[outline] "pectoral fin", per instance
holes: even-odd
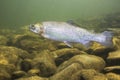
[[[89,48],[91,44],[91,42],[89,41],[85,41],[81,43],[87,48]]]
[[[64,41],[64,42],[67,46],[72,48],[73,46],[69,43],[71,42]]]

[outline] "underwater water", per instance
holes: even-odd
[[[120,80],[120,0],[0,0],[0,80]],[[40,24],[33,24],[43,22],[45,21],[56,21],[56,24],[60,26],[61,25],[63,26],[63,32],[57,29],[56,30],[57,26],[51,26],[55,28],[53,30],[48,27],[48,31],[53,31],[53,35],[59,39],[64,35],[55,35],[61,33],[66,35],[68,30],[68,34],[64,38],[70,42],[72,34],[72,39],[75,38],[78,40],[81,35],[79,32],[82,29],[78,30],[75,26],[69,29],[68,27],[75,25],[84,28],[88,31],[92,33],[97,34],[96,32],[100,33],[107,30],[111,31],[109,35],[106,33],[106,37],[98,38],[101,36],[92,36],[92,38],[97,37],[96,39],[100,39],[108,37],[110,41],[111,46],[106,46],[96,41],[90,41],[90,47],[86,47],[80,43],[67,43],[67,45],[61,41],[61,42],[48,39],[33,33],[39,30],[35,29],[35,26]],[[72,23],[68,26],[64,26],[65,22],[69,22]],[[59,25],[59,21],[62,21],[63,23]],[[80,40],[85,39],[84,35]],[[104,42],[108,42],[107,38]],[[75,29],[76,31],[72,30]],[[44,31],[40,32],[43,33]],[[43,28],[38,28],[41,29]],[[78,36],[76,37],[73,36]]]
[[[95,17],[102,15],[105,15],[111,13],[120,12],[120,1],[118,0],[58,0],[60,1],[56,0],[9,0],[11,1],[5,0],[0,0],[0,27],[18,27],[26,25],[33,23],[44,21],[64,21],[82,19],[86,19],[90,17],[92,18]]]

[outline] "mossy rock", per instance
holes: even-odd
[[[94,69],[98,71],[102,71],[104,68],[106,64],[104,60],[100,57],[92,55],[84,54],[80,54],[82,55],[77,55],[72,57],[72,58],[67,61],[63,63],[57,68],[57,72],[59,72],[66,68],[67,67],[71,64],[76,63],[80,64],[83,68],[84,69]]]
[[[52,52],[51,53],[55,59],[56,65],[58,66],[65,61],[69,60],[70,58],[76,55],[83,54],[88,54],[83,51],[81,51],[75,48],[62,48],[64,49],[59,49]]]
[[[107,73],[106,75],[108,79],[109,80],[120,80],[120,75],[119,74],[111,73]]]
[[[72,76],[74,75],[74,74],[82,69],[82,66],[78,63],[74,63],[72,64],[71,64],[59,72],[55,72],[57,73],[50,77],[50,80],[72,80],[73,77],[75,78],[77,76]],[[73,78],[73,80],[74,80],[74,79]],[[79,79],[78,78],[78,80],[79,80]]]
[[[33,68],[41,70],[40,71],[40,76],[44,77],[48,77],[53,75],[56,71],[57,68],[53,57],[50,53],[50,52],[46,50],[42,52],[37,54],[32,61],[33,61],[32,64]]]
[[[107,61],[107,66],[110,67],[115,66],[119,66],[120,64],[120,50],[117,50],[109,53],[106,61]],[[119,70],[119,69],[118,68],[118,70]]]
[[[14,71],[15,71],[15,66],[11,64],[7,64],[7,65],[0,64],[0,80],[11,80],[11,77],[13,76],[11,76]]]
[[[101,43],[93,42],[91,46],[88,50],[85,51],[88,53],[94,55],[99,56],[106,60],[107,57],[109,52],[116,50],[113,48],[115,47],[106,47],[100,44]]]
[[[19,61],[19,59],[30,58],[29,52],[28,54],[25,50],[24,52],[24,50],[13,47],[7,46],[0,46],[0,64],[17,64]]]
[[[27,76],[27,73],[23,71],[14,71],[12,74],[12,80],[13,80],[23,77]]]
[[[113,36],[113,41],[114,47],[117,51],[118,50],[120,49],[120,36],[115,36],[114,38]]]
[[[48,78],[44,78],[37,76],[32,76],[23,78],[21,78],[15,80],[50,80]]]
[[[38,51],[42,51],[46,49],[52,50],[56,50],[55,46],[53,45],[51,41],[45,39],[38,36],[28,35],[20,35],[22,36],[18,36],[16,39],[15,41],[14,39],[14,46],[21,48],[28,51],[29,52]]]
[[[80,71],[81,74],[81,78],[83,79],[80,80],[107,80],[107,78],[104,74],[100,73],[93,69],[84,69]]]
[[[8,40],[7,37],[0,35],[0,45],[7,45]]]

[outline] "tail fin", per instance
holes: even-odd
[[[101,42],[101,44],[107,47],[113,47],[113,41],[112,43],[113,36],[113,32],[107,31],[105,31],[102,33],[105,37],[106,38],[104,42]]]

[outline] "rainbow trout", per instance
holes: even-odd
[[[44,37],[45,38],[51,39],[52,40],[61,41],[65,43],[69,46],[71,47],[72,46],[68,43],[72,43],[70,42],[75,43],[73,42],[77,43],[80,43],[87,47],[89,47],[90,42],[93,41],[98,42],[103,45],[107,47],[111,47],[112,45],[112,32],[106,31],[105,31],[102,33],[97,33],[91,32],[83,28],[78,27],[70,24],[66,22],[59,22],[49,21],[47,22],[43,22],[40,24],[32,24],[29,26],[30,30],[31,31]]]

